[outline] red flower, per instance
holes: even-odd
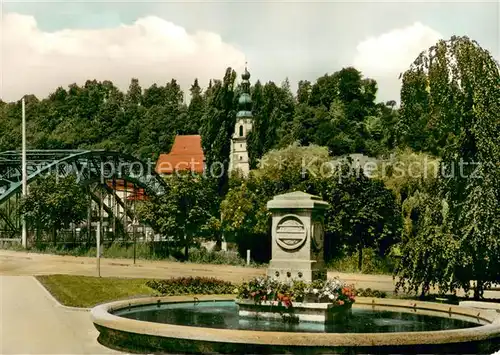
[[[284,306],[287,308],[290,306],[291,306],[291,301],[289,297],[287,296],[283,296],[281,300]]]
[[[344,301],[343,300],[339,300],[338,303],[340,305],[344,305]]]

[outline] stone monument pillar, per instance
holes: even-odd
[[[276,196],[267,203],[267,207],[272,213],[272,259],[266,274],[270,277],[284,281],[301,280],[308,282],[318,279],[326,280],[326,269],[324,263],[324,211],[330,205],[318,197],[302,192],[293,192]]]

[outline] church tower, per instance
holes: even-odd
[[[247,150],[247,140],[248,134],[252,129],[253,120],[252,111],[252,103],[250,93],[250,74],[245,66],[245,70],[242,76],[242,93],[239,98],[239,110],[236,116],[236,124],[233,136],[232,135],[231,144],[230,165],[229,167],[230,171],[240,170],[245,177],[247,177],[250,171],[248,151]]]

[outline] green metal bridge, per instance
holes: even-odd
[[[152,196],[165,193],[166,185],[162,178],[156,173],[152,162],[145,162],[123,153],[101,150],[28,150],[26,154],[27,183],[29,188],[29,184],[41,177],[52,173],[62,177],[74,174],[79,183],[86,188],[89,198],[89,214],[87,224],[88,231],[92,229],[91,223],[97,219],[106,223],[115,233],[118,226],[123,231],[127,231],[128,227],[135,218],[134,202],[140,190],[141,194]],[[22,193],[22,156],[20,151],[7,151],[0,153],[0,231],[2,240],[20,236],[21,222],[17,209]]]

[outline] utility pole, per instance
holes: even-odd
[[[136,228],[137,224],[138,224],[136,219],[134,219],[133,224],[133,263],[135,266],[136,262]]]
[[[23,96],[22,101],[22,194],[23,198],[26,198],[27,192],[27,172],[26,149],[26,124],[25,103],[25,99]],[[27,248],[27,238],[26,221],[23,213],[22,222],[22,244],[23,248]]]

